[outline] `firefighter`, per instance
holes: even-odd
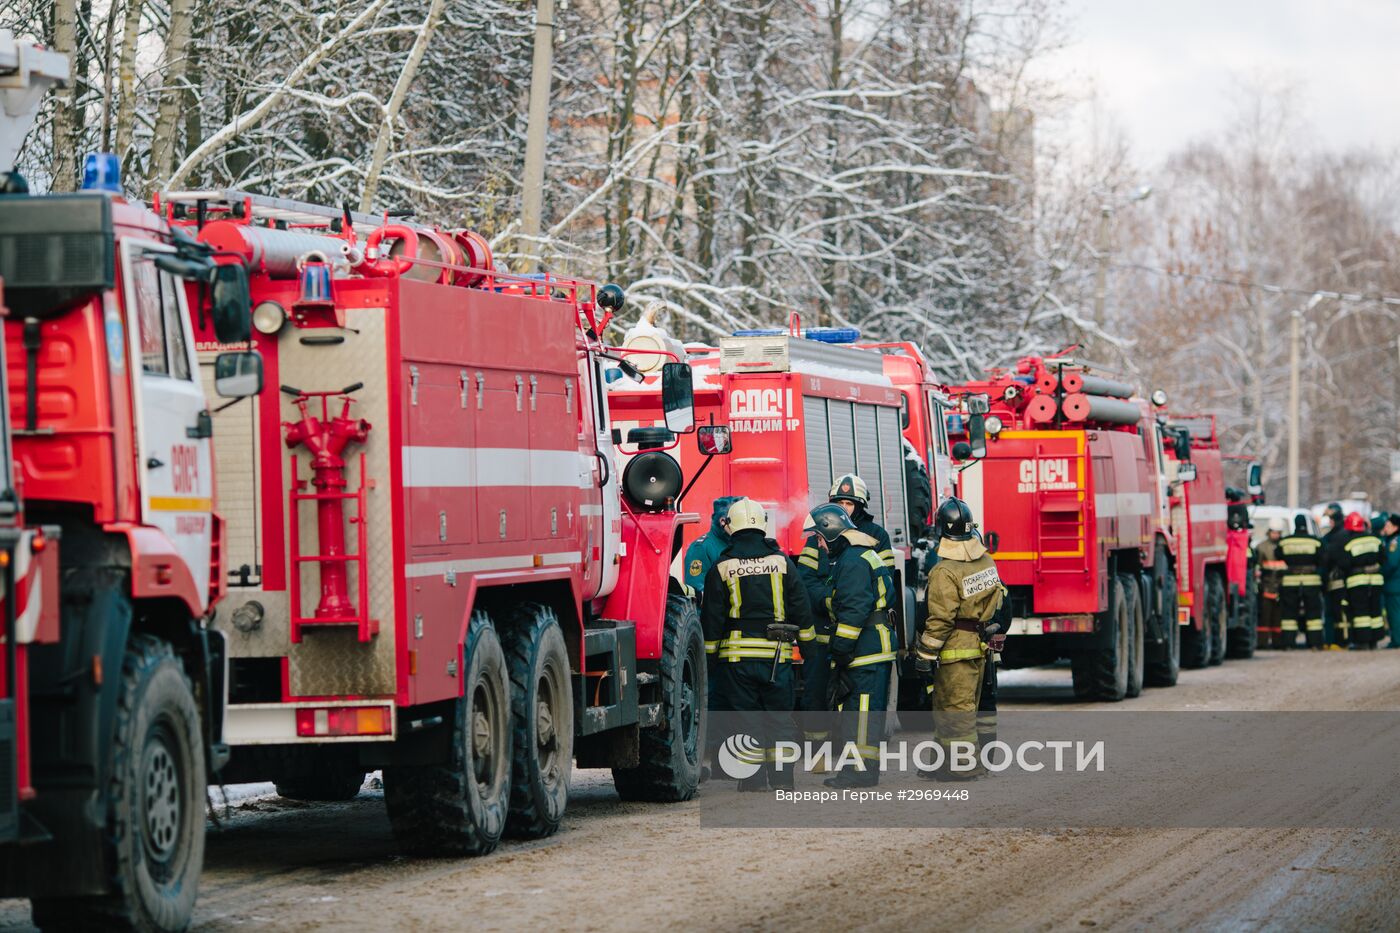
[[[1366,519],[1359,512],[1352,512],[1347,516],[1344,527],[1352,536],[1343,544],[1346,555],[1346,599],[1348,624],[1353,648],[1374,649],[1382,638],[1383,628],[1381,592],[1384,582],[1382,574],[1382,541],[1371,532]]]
[[[1400,514],[1390,512],[1383,527],[1383,594],[1385,605],[1385,613],[1388,621],[1390,642],[1388,648],[1393,649],[1400,648]]]
[[[1345,571],[1346,557],[1344,547],[1350,533],[1344,529],[1344,515],[1339,503],[1333,502],[1326,507],[1325,515],[1329,523],[1329,529],[1321,537],[1322,549],[1321,569],[1325,588],[1324,628],[1327,646],[1335,650],[1343,649],[1347,643],[1347,630],[1344,612],[1345,594]]]
[[[928,533],[933,501],[929,470],[917,450],[907,439],[903,439],[905,483],[908,500],[908,515],[911,540],[917,541]]]
[[[761,791],[768,787],[793,787],[793,769],[776,769],[773,755],[777,741],[796,741],[797,737],[792,717],[796,697],[792,666],[792,645],[800,630],[811,627],[810,610],[794,563],[766,534],[767,519],[763,508],[751,499],[740,499],[731,504],[727,513],[730,542],[706,576],[702,614],[705,644],[716,644],[715,680],[734,710],[758,713],[753,726],[767,757],[764,769],[740,782],[740,791]]]
[[[829,493],[829,502],[838,504],[847,512],[857,530],[877,541],[875,552],[887,569],[887,583],[892,589],[896,560],[889,534],[868,511],[869,495],[867,484],[856,474],[846,474],[837,478]]]
[[[887,616],[892,595],[885,566],[879,555],[877,540],[856,528],[849,514],[835,503],[813,509],[810,520],[829,555],[832,589],[828,604],[832,629],[829,647],[831,668],[827,708],[841,711],[842,742],[837,749],[844,755],[845,746],[853,743],[861,763],[859,768],[846,768],[823,783],[838,788],[875,786],[878,782],[879,744],[883,739],[892,665],[896,656],[896,639]]]
[[[1300,628],[1305,631],[1307,648],[1321,650],[1324,646],[1323,601],[1322,577],[1320,573],[1321,542],[1308,533],[1306,516],[1296,515],[1294,521],[1294,532],[1280,539],[1279,549],[1286,568],[1279,582],[1279,599],[1281,614],[1281,648],[1287,650],[1295,647]]]
[[[1285,639],[1282,629],[1282,606],[1280,600],[1280,584],[1287,567],[1281,548],[1282,535],[1286,529],[1284,519],[1275,517],[1269,521],[1266,537],[1258,546],[1256,552],[1259,562],[1259,614],[1258,631],[1262,647],[1292,648],[1294,644],[1284,644]],[[1297,643],[1296,621],[1289,637],[1292,642]]]
[[[930,573],[928,583],[928,618],[915,646],[916,657],[933,666],[935,737],[944,750],[944,764],[933,776],[945,779],[971,779],[985,772],[979,761],[973,769],[957,770],[950,767],[955,749],[969,745],[975,750],[978,737],[976,723],[986,660],[983,636],[986,624],[997,615],[1005,594],[995,563],[978,537],[971,509],[961,499],[949,498],[941,504],[936,515],[939,560]]]
[[[716,498],[713,503],[710,529],[694,541],[686,551],[684,559],[686,570],[685,583],[693,589],[697,598],[702,598],[704,582],[710,569],[717,561],[720,553],[729,545],[730,537],[727,529],[728,521],[727,514],[731,505],[743,497],[728,496]]]

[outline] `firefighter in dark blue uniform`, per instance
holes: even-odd
[[[809,636],[805,635],[801,647],[803,663],[803,690],[801,707],[804,712],[820,712],[829,709],[827,704],[830,664],[829,646],[830,632],[828,601],[832,592],[832,567],[829,553],[809,523],[805,530],[811,531],[798,558],[799,568],[811,600],[817,629]],[[884,566],[886,591],[892,596],[896,592],[894,572],[896,559],[888,532],[866,511],[869,499],[868,487],[858,475],[846,474],[837,478],[829,493],[829,502],[840,506],[847,514],[856,529],[874,540],[873,548]],[[823,739],[826,733],[809,732],[808,739]]]
[[[792,715],[797,697],[792,669],[792,646],[800,631],[812,628],[808,599],[793,561],[772,541],[765,537],[766,516],[760,504],[745,498],[731,504],[728,512],[730,543],[706,576],[702,614],[706,651],[715,659],[712,666],[717,684],[733,710],[759,713],[753,728],[767,758],[765,767],[740,782],[740,790],[762,790],[769,787],[792,787],[793,768],[775,769],[772,754],[777,741],[797,741],[798,737]]]
[[[842,737],[835,750],[839,759],[846,744],[854,744],[864,769],[847,768],[824,782],[833,787],[873,787],[879,780],[879,744],[883,740],[891,672],[896,653],[896,638],[887,618],[892,594],[876,540],[858,530],[845,510],[830,504],[813,509],[811,521],[830,557],[832,591],[827,604],[831,631],[829,647],[831,669],[827,708],[841,710]]]

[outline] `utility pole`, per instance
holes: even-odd
[[[1094,300],[1092,325],[1096,328],[1103,328],[1105,324],[1106,279],[1111,247],[1110,227],[1113,209],[1110,205],[1104,204],[1100,209],[1100,215],[1095,238],[1095,249],[1097,256],[1094,291]]]
[[[520,250],[524,255],[521,267],[524,272],[534,271],[539,255],[545,155],[549,117],[549,105],[552,77],[552,48],[555,25],[555,0],[538,0],[533,55],[533,66],[528,105],[528,119],[523,178]]]
[[[1294,309],[1291,316],[1290,355],[1290,391],[1287,481],[1287,499],[1289,508],[1298,508],[1300,475],[1299,466],[1300,420],[1300,385],[1301,329],[1304,316],[1316,306],[1324,297],[1320,292],[1312,296],[1304,307]]]
[[[1094,291],[1092,328],[1102,329],[1106,327],[1105,313],[1107,272],[1113,247],[1112,236],[1112,220],[1115,208],[1112,203],[1106,201],[1100,208],[1100,214],[1095,236],[1094,248],[1097,256]],[[1125,197],[1121,199],[1121,203],[1133,203],[1143,201],[1151,195],[1153,188],[1149,185],[1144,185],[1135,189]],[[1089,344],[1093,335],[1086,335],[1081,344]]]

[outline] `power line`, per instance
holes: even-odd
[[[1319,296],[1345,302],[1369,302],[1400,307],[1400,297],[1377,294],[1340,292],[1322,289],[1310,289],[1255,282],[1250,280],[1200,273],[1173,270],[1143,264],[1125,263],[1111,263],[1112,268],[1145,272],[1165,277],[1203,281],[1224,286],[1255,290],[1273,294],[1293,295],[1305,297]]]

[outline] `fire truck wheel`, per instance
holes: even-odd
[[[189,926],[197,893],[205,846],[205,763],[199,713],[187,675],[167,642],[148,635],[135,635],[126,653],[117,705],[107,799],[107,864],[112,873],[110,896],[33,902],[34,923],[41,928],[124,929],[143,931],[183,931]]]
[[[1120,701],[1126,696],[1131,649],[1132,622],[1128,603],[1124,594],[1121,578],[1115,577],[1110,587],[1108,608],[1101,617],[1099,630],[1091,640],[1092,647],[1074,656],[1072,663],[1073,684],[1075,696],[1110,702]]]
[[[276,793],[282,798],[303,801],[326,802],[341,802],[353,799],[358,795],[364,783],[365,773],[359,769],[350,771],[330,769],[317,773],[275,780]]]
[[[1155,645],[1149,650],[1145,674],[1147,685],[1155,687],[1172,687],[1177,683],[1181,666],[1181,629],[1177,617],[1177,580],[1174,573],[1167,572],[1156,592],[1160,622],[1165,639],[1161,644]]]
[[[1145,614],[1137,575],[1125,575],[1119,578],[1126,598],[1131,625],[1131,634],[1129,642],[1128,678],[1124,697],[1131,698],[1140,696],[1144,685],[1145,647]]]
[[[398,765],[384,768],[385,801],[393,833],[402,849],[417,855],[483,855],[495,849],[501,837],[508,809],[511,745],[508,671],[495,626],[486,612],[473,612],[465,654],[464,696],[456,702],[452,725],[451,754],[448,761],[425,765]]]
[[[674,594],[668,597],[660,672],[661,725],[640,730],[640,767],[627,769],[613,768],[614,783],[620,797],[625,800],[664,802],[684,801],[694,796],[699,784],[707,690],[703,636],[697,611],[691,599]]]
[[[504,643],[511,682],[513,749],[511,786],[507,833],[520,838],[541,838],[558,830],[567,806],[573,754],[573,714],[570,666],[564,638],[554,611],[544,605],[526,604],[519,606],[511,623],[504,631]]]
[[[1228,634],[1228,618],[1224,585],[1220,574],[1211,574],[1207,581],[1207,618],[1212,622],[1209,665],[1214,666],[1224,662]]]

